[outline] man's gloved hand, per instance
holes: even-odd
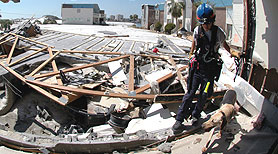
[[[243,54],[239,51],[235,51],[237,50],[230,49],[230,51],[231,57],[235,57],[240,58],[240,56]]]
[[[189,52],[189,56],[188,59],[192,59],[191,58],[193,54],[192,52]]]

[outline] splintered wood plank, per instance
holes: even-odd
[[[39,86],[43,86],[43,87],[56,89],[68,91],[77,93],[81,93],[87,95],[105,96],[110,97],[125,98],[129,98],[145,100],[149,99],[152,100],[154,99],[155,95],[139,94],[138,94],[134,96],[129,96],[128,94],[114,93],[100,91],[92,90],[83,89],[70,87],[62,86],[58,85],[54,85],[42,82],[35,80],[25,80],[29,83],[31,83]]]
[[[23,82],[26,83],[26,84],[39,92],[49,98],[61,105],[65,105],[65,103],[61,102],[59,99],[59,98],[45,90],[36,85],[29,83],[27,83],[25,78],[20,75],[12,69],[10,67],[6,67],[5,64],[1,63],[0,64],[0,65],[12,74]]]
[[[0,38],[0,41],[5,38],[9,36],[11,34],[9,33],[8,33],[4,35]]]
[[[19,37],[19,38],[27,40],[31,42],[45,46],[49,46],[46,44],[41,42],[35,41],[31,39],[25,37],[12,33],[10,34],[18,37]]]
[[[50,56],[50,58],[44,62],[32,72],[27,76],[33,76],[34,75],[39,71],[46,65],[51,61],[59,54],[60,54],[61,51],[56,52],[53,56]]]
[[[56,66],[56,61],[54,60],[53,59],[51,63],[52,65],[53,71],[59,71],[57,65]],[[63,85],[63,83],[60,77],[56,76],[56,78],[58,85]],[[51,57],[55,56],[53,54],[52,48],[48,47],[48,49],[47,49],[49,53],[50,57]]]
[[[13,38],[11,38],[7,39],[1,42],[0,41],[0,45],[12,40],[16,38],[11,37]]]
[[[62,92],[61,91],[62,97],[63,97],[67,100],[66,103],[71,102],[81,97],[82,96],[81,94],[71,93],[67,94],[67,95]],[[54,60],[51,62],[52,64],[53,71],[59,71],[55,60]],[[60,77],[58,76],[56,76],[56,78],[58,85],[61,85],[62,87],[63,83]],[[54,56],[52,50],[52,48],[48,47],[48,49],[50,57],[53,57]]]
[[[136,94],[143,92],[151,87],[150,84],[148,84],[144,86],[135,90]],[[168,74],[162,77],[157,80],[158,83],[162,82],[172,77],[173,75],[172,71],[171,73]]]
[[[38,53],[47,49],[49,47],[45,47],[43,48],[38,50],[32,53],[17,60],[9,64],[9,66],[15,65],[16,64],[34,55]]]
[[[90,67],[99,65],[104,64],[109,62],[118,60],[124,58],[129,57],[129,55],[122,55],[124,56],[117,57],[102,61],[94,63],[84,65],[75,67],[62,70],[64,73],[69,72],[71,72],[77,70],[84,69]],[[59,71],[54,71],[56,72],[44,73],[46,74],[36,75],[34,76],[36,79],[39,78],[50,76],[56,75],[60,73]]]
[[[6,58],[8,56],[6,55],[0,55],[0,58]]]
[[[14,43],[11,49],[7,59],[6,62],[8,65],[10,63],[11,59],[12,56],[14,51],[19,38],[16,36]]]
[[[129,72],[129,84],[128,91],[131,92],[129,91],[134,91],[134,55],[130,55],[130,59]]]

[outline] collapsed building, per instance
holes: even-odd
[[[174,122],[174,117],[170,111],[171,105],[181,102],[183,96],[186,90],[187,65],[188,61],[184,52],[189,50],[188,48],[182,49],[165,37],[161,37],[157,43],[121,40],[121,36],[109,31],[105,31],[106,37],[98,37],[91,35],[83,35],[47,30],[42,30],[39,35],[34,29],[29,32],[31,26],[22,26],[28,28],[19,28],[22,33],[14,33],[18,30],[3,34],[0,39],[1,49],[1,85],[2,93],[0,115],[1,122],[0,137],[1,144],[12,148],[30,152],[49,153],[100,153],[117,151],[124,152],[144,147],[148,147],[194,134],[199,130],[194,128],[179,137],[173,136],[170,128]],[[265,134],[259,134],[262,138],[266,135],[269,139],[263,142],[270,144],[262,149],[269,152],[275,148],[277,136],[272,132],[276,129],[276,122],[270,118],[275,116],[275,106],[253,88],[263,88],[257,85],[253,87],[240,77],[234,78],[234,68],[227,68],[232,72],[222,71],[223,79],[216,83],[212,99],[216,105],[228,88],[233,87],[238,94],[237,98],[242,109],[252,116],[260,115],[255,124],[261,128],[267,116],[268,125],[273,130]],[[243,153],[251,149],[234,145],[233,150],[227,151]],[[255,84],[257,72],[253,69],[254,73],[250,77],[251,83]],[[264,82],[264,88],[269,89],[271,77]],[[252,134],[248,136],[242,125],[242,137],[246,136],[252,139]],[[197,137],[194,142],[201,142]],[[249,140],[248,146],[254,145]],[[264,110],[265,115],[259,113]]]
[[[186,75],[187,62],[184,58],[184,52],[175,46],[179,53],[163,46],[162,40],[170,42],[166,38],[162,38],[156,46],[163,55],[155,53],[143,42],[127,41],[116,39],[112,36],[101,38],[46,30],[31,39],[11,32],[1,36],[2,53],[7,57],[1,62],[2,87],[5,91],[2,101],[1,116],[3,129],[24,134],[15,135],[13,139],[23,139],[20,146],[36,149],[31,151],[38,151],[42,147],[51,152],[82,152],[86,151],[103,152],[110,152],[114,150],[125,150],[152,143],[167,135],[171,131],[159,133],[149,133],[145,131],[131,129],[129,135],[114,135],[125,133],[131,119],[146,118],[146,110],[153,102],[162,103],[179,102],[186,89],[186,84],[183,76]],[[98,134],[93,126],[106,125],[103,129],[108,129],[106,133],[101,129]],[[15,141],[3,141],[4,145],[11,142],[17,146]],[[66,142],[61,147],[57,146],[57,142]],[[73,145],[84,146],[83,148],[74,148]],[[224,91],[218,91],[215,95],[221,95]],[[101,148],[108,145],[112,146],[109,148]],[[33,31],[26,31],[27,34]]]

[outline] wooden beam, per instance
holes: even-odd
[[[148,84],[144,86],[135,90],[136,94],[143,92],[151,87],[150,84]],[[172,77],[173,75],[172,71],[171,73],[168,74],[158,79],[157,82],[160,83]]]
[[[52,65],[53,71],[59,71],[57,65],[56,66],[56,61],[54,60],[53,59],[51,63]],[[57,81],[58,85],[63,85],[63,83],[60,77],[56,76]],[[54,56],[52,50],[52,48],[48,47],[48,49],[47,49],[51,58],[52,57]]]
[[[130,55],[130,59],[129,72],[129,84],[128,91],[131,92],[129,91],[134,91],[134,55]]]
[[[172,66],[176,69],[177,73],[177,74],[179,81],[181,84],[185,93],[187,92],[187,83],[186,83],[184,78],[180,71],[180,70],[176,65],[175,61],[174,60],[170,55],[169,58],[169,59]]]
[[[90,51],[79,51],[65,50],[60,51],[63,53],[76,53],[91,54],[100,54],[115,55],[127,55],[119,52],[106,52]],[[133,55],[145,57],[148,57],[152,58],[157,59],[168,60],[164,57],[158,56],[153,55],[141,54],[133,54]],[[31,49],[34,50],[36,49]],[[52,50],[55,51],[57,50]]]
[[[67,91],[78,93],[81,93],[87,95],[105,96],[109,97],[126,98],[138,99],[145,100],[150,99],[150,100],[154,99],[155,95],[139,94],[138,94],[134,96],[130,96],[127,94],[114,93],[99,91],[94,90],[90,90],[78,88],[69,87],[57,85],[50,84],[35,80],[25,80],[29,83],[44,87],[49,88],[57,89]]]
[[[104,64],[109,62],[118,60],[124,58],[129,57],[129,55],[122,55],[124,56],[117,57],[102,61],[94,63],[84,65],[75,67],[62,70],[64,73],[69,72],[71,72],[77,70],[84,69],[90,67],[99,65]],[[60,73],[59,71],[54,71],[56,72],[44,73],[46,74],[36,75],[34,76],[36,79],[44,77],[56,75]]]
[[[33,42],[37,44],[38,44],[45,46],[49,46],[46,44],[41,42],[35,41],[31,39],[25,37],[12,33],[10,34],[18,37],[22,39],[29,40],[27,41]]]
[[[122,37],[129,37],[129,35],[106,35],[108,36],[103,36],[109,38]]]
[[[64,97],[67,101],[66,105],[67,104],[69,103],[67,102],[71,102],[81,97],[83,95],[75,93],[70,93],[67,95],[62,92],[61,91],[62,97]],[[54,59],[52,62],[52,65],[53,71],[59,71],[55,61]],[[62,81],[60,76],[59,78],[56,74],[56,77],[58,85],[59,85],[63,86],[63,82]],[[48,49],[50,57],[53,57],[54,56],[52,50],[52,48],[48,47]]]
[[[0,58],[6,58],[8,56],[6,55],[0,55]]]
[[[20,75],[12,69],[10,67],[6,67],[3,63],[0,63],[0,65],[12,74],[23,82],[26,83],[26,84],[39,92],[44,95],[56,102],[61,105],[66,105],[63,102],[59,101],[59,98],[53,95],[47,91],[33,84],[29,83],[26,82],[25,78]]]
[[[18,37],[16,37],[13,45],[9,53],[8,57],[6,61],[7,64],[9,64],[11,60],[11,58],[15,49],[16,45],[18,41]]]
[[[45,47],[43,48],[38,50],[32,53],[17,60],[9,64],[9,66],[11,66],[19,62],[23,61],[23,60],[28,58],[38,53],[47,49],[49,47]]]
[[[0,38],[0,42],[3,38],[4,39],[10,35],[10,33],[8,33],[4,35]]]
[[[56,52],[53,56],[49,56],[51,57],[44,62],[32,72],[27,76],[33,76],[34,75],[39,71],[46,65],[56,57],[61,51],[58,52]]]
[[[0,45],[12,40],[16,38],[11,37],[13,38],[9,38],[1,42],[0,41]]]

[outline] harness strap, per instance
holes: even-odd
[[[210,42],[209,39],[207,35],[206,35],[204,30],[202,26],[200,26],[202,25],[198,26],[198,35],[200,35],[196,37],[198,38],[205,37],[208,41],[210,44],[210,52],[212,51],[214,55],[217,52],[214,49],[214,47],[216,43],[217,38],[217,34],[218,26],[214,25],[212,25],[211,32],[211,38]],[[201,46],[200,42],[197,42],[197,46],[196,49],[197,51],[200,47],[201,49],[202,44]]]

